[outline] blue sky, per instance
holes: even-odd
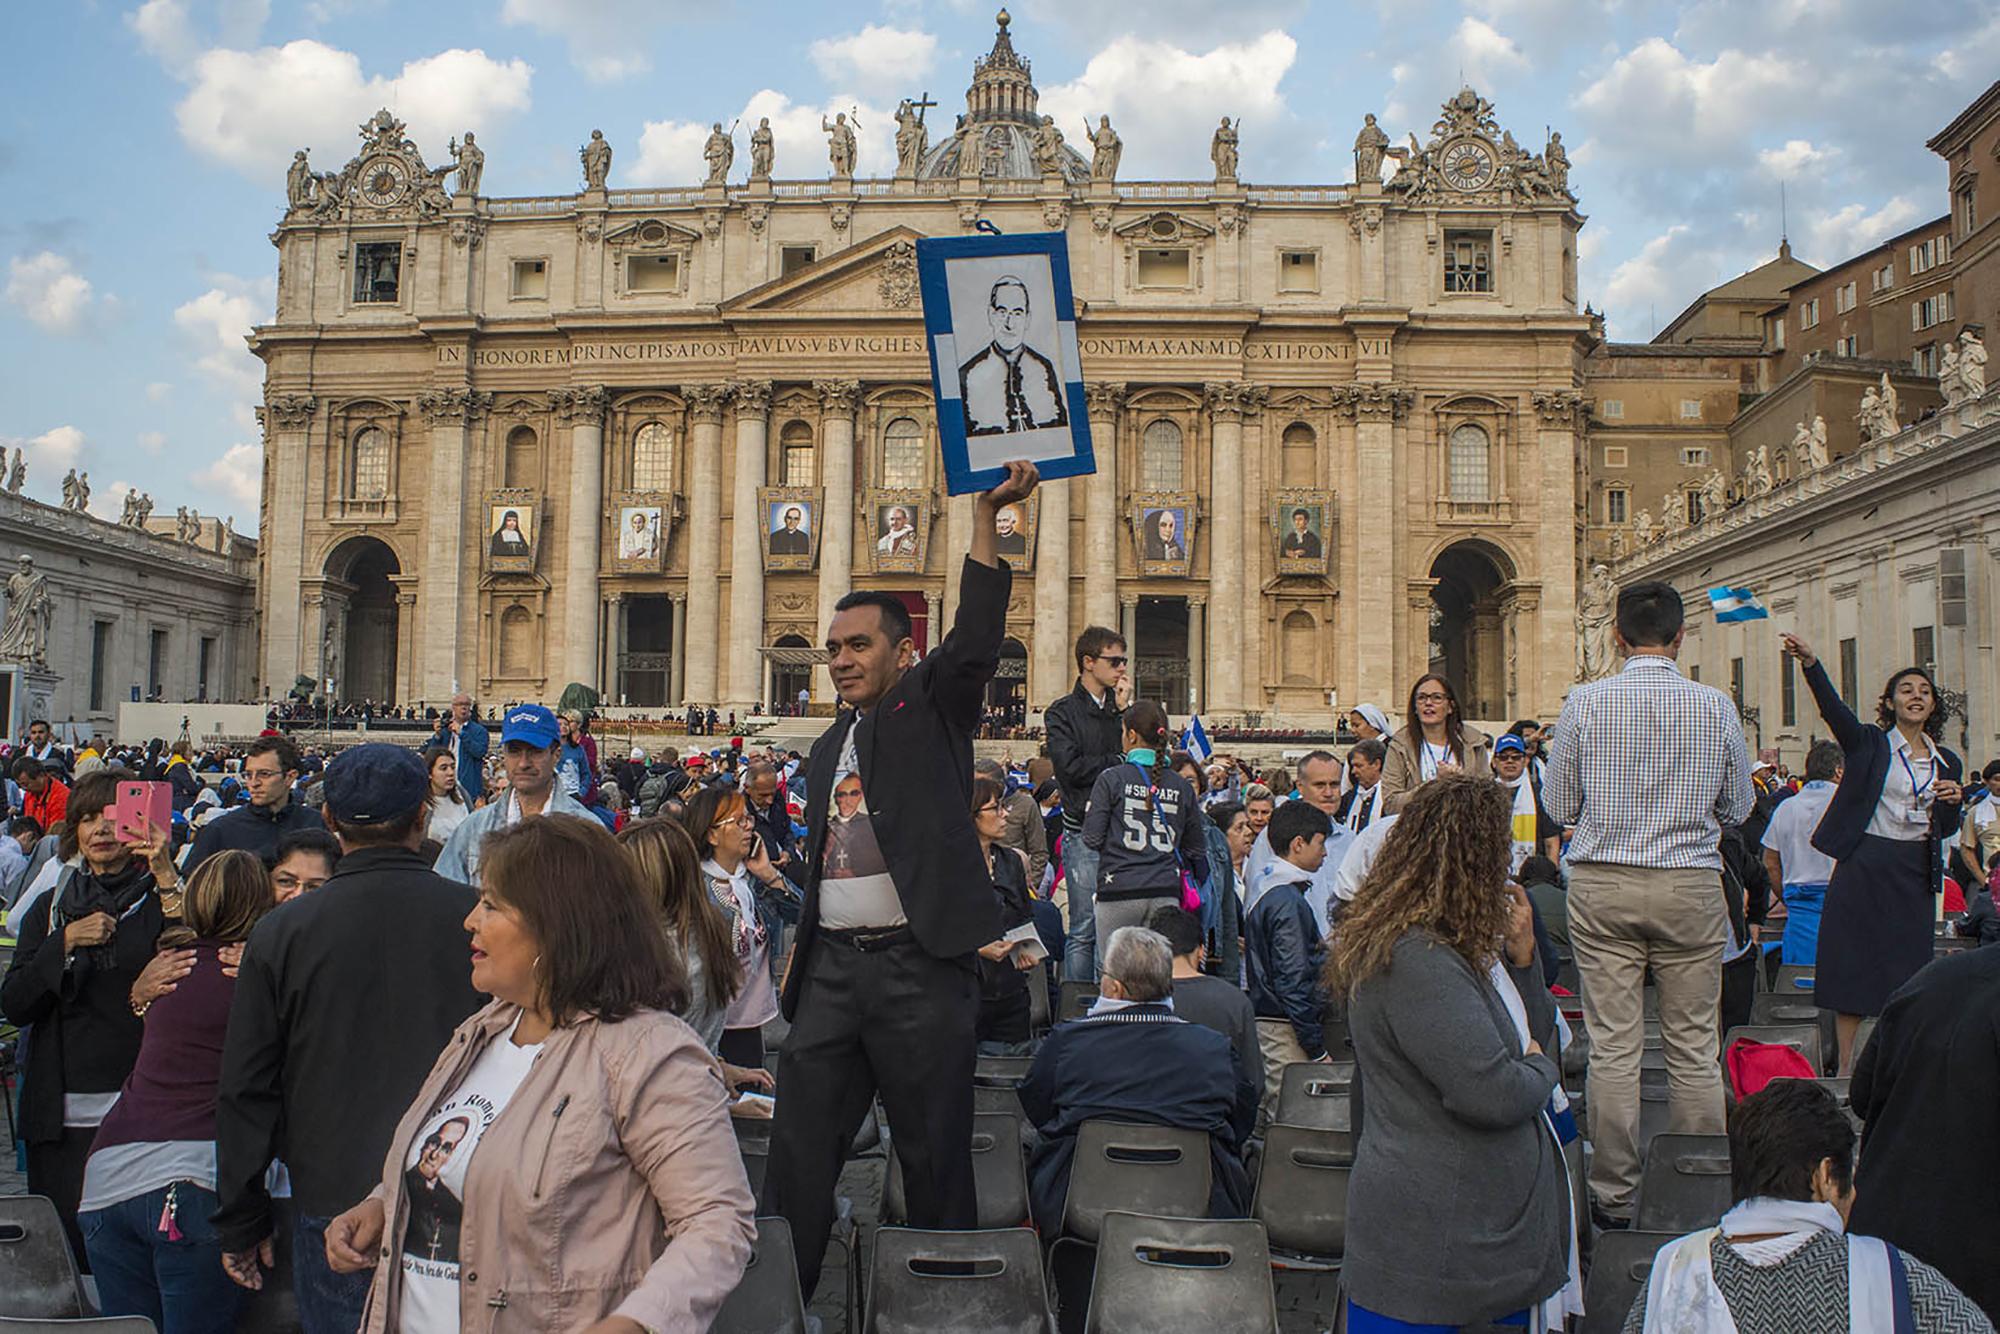
[[[382,103],[396,108],[432,162],[446,160],[445,139],[472,127],[488,155],[483,191],[496,196],[567,192],[578,186],[577,145],[601,127],[617,150],[613,186],[693,183],[707,122],[770,114],[778,131],[778,176],[823,174],[822,111],[858,108],[864,175],[892,158],[887,112],[899,96],[930,90],[947,120],[992,35],[992,4],[959,0],[872,0],[846,5],[712,0],[69,0],[13,6],[0,98],[0,442],[29,450],[29,493],[54,501],[65,467],[89,469],[95,510],[115,516],[125,486],[255,527],[260,369],[241,337],[270,311],[284,165],[308,145],[318,170],[336,170],[353,152],[356,125]],[[1403,0],[1353,5],[1288,0],[1016,0],[1013,35],[1062,125],[1107,112],[1125,139],[1124,177],[1206,176],[1208,131],[1219,115],[1242,116],[1242,176],[1257,182],[1346,182],[1361,115],[1374,110],[1395,141],[1427,127],[1462,77],[1495,101],[1501,121],[1532,149],[1547,125],[1563,130],[1584,214],[1582,294],[1609,315],[1614,337],[1644,339],[1700,290],[1770,256],[1779,234],[1779,182],[1785,182],[1790,239],[1803,259],[1831,263],[1944,210],[1944,169],[1921,145],[2000,73],[2000,2],[1817,0],[1674,4],[1629,0]]]

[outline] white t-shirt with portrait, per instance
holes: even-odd
[[[907,917],[874,832],[859,767],[855,738],[859,721],[849,728],[834,774],[822,851],[819,897],[820,925],[832,929],[892,928],[907,923]]]
[[[516,1046],[512,1040],[518,1021],[488,1045],[441,1107],[423,1122],[407,1153],[404,1186],[410,1204],[400,1250],[402,1295],[398,1326],[400,1334],[457,1334],[460,1328],[460,1276],[459,1253],[465,1175],[481,1138],[520,1087],[540,1050],[540,1044]]]

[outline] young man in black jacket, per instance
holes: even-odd
[[[1073,691],[1050,704],[1045,712],[1045,734],[1048,752],[1061,793],[1063,829],[1061,855],[1069,918],[1063,976],[1069,980],[1095,983],[1101,965],[1102,949],[1094,934],[1094,893],[1098,876],[1098,854],[1085,845],[1081,832],[1091,791],[1100,773],[1122,760],[1123,713],[1131,697],[1126,640],[1115,630],[1095,625],[1085,629],[1074,644],[1079,676]]]
[[[463,926],[478,891],[437,875],[415,851],[424,838],[428,805],[427,771],[411,750],[373,742],[342,752],[326,770],[324,807],[344,851],[336,873],[317,890],[287,902],[261,920],[250,936],[232,1004],[218,1091],[216,1228],[231,1277],[254,1290],[274,1257],[274,1221],[264,1175],[272,1159],[283,1159],[291,1174],[296,1221],[292,1251],[299,1312],[306,1334],[349,1334],[358,1326],[371,1275],[335,1275],[324,1260],[324,1227],[378,1184],[392,1132],[454,1030],[482,1001],[471,985],[468,939]]]
[[[793,1233],[803,1291],[814,1291],[833,1218],[835,1185],[856,1128],[879,1090],[904,1175],[909,1223],[927,1229],[970,1229],[978,1224],[972,1161],[973,1085],[980,989],[976,950],[1001,936],[998,907],[971,814],[973,740],[1002,644],[1012,574],[997,554],[996,511],[1027,499],[1039,477],[1031,464],[1014,462],[1001,485],[977,497],[954,626],[937,648],[918,663],[906,609],[886,593],[852,592],[838,602],[827,634],[828,671],[845,708],[814,746],[807,764],[806,889],[796,947],[780,1001],[791,1027],[776,1076],[780,1088],[761,1212],[786,1217]]]
[[[1321,1018],[1327,1000],[1319,981],[1326,953],[1315,916],[1302,891],[1324,860],[1331,821],[1326,812],[1301,799],[1277,808],[1268,827],[1271,845],[1279,853],[1267,872],[1267,887],[1252,906],[1245,923],[1248,993],[1257,1017],[1258,1040],[1264,1059],[1265,1081],[1258,1125],[1266,1124],[1274,1114],[1286,1064],[1327,1059]]]

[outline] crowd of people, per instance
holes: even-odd
[[[1729,1136],[1732,1208],[1661,1252],[1627,1330],[1987,1330],[2000,1302],[1994,1108],[2000,1105],[2000,949],[1933,957],[1946,885],[1974,891],[1947,919],[1981,944],[2000,936],[1987,877],[2000,879],[2000,762],[1972,778],[1944,743],[1938,688],[1920,668],[1897,673],[1868,724],[1849,710],[1806,643],[1786,635],[1830,732],[1793,782],[1774,757],[1751,758],[1733,702],[1679,673],[1682,605],[1665,584],[1622,589],[1615,624],[1624,670],[1571,692],[1556,723],[1477,729],[1442,674],[1414,681],[1397,719],[1366,703],[1339,721],[1355,742],[1274,768],[1183,748],[1162,703],[1132,696],[1129,648],[1117,630],[1092,626],[1075,642],[1076,684],[1041,717],[1042,755],[979,757],[1011,589],[994,516],[1033,491],[1034,469],[1020,464],[978,501],[951,632],[920,656],[901,600],[863,591],[840,599],[826,633],[838,713],[807,755],[745,745],[604,755],[583,713],[517,702],[489,721],[461,694],[417,747],[372,740],[322,756],[273,729],[235,753],[157,742],[71,751],[38,722],[8,756],[0,892],[13,945],[0,1011],[18,1029],[19,1121],[29,1191],[52,1199],[105,1313],[143,1315],[167,1332],[228,1330],[283,1283],[308,1334],[459,1330],[481,1312],[522,1329],[703,1331],[747,1266],[760,1212],[788,1220],[805,1294],[817,1286],[856,1129],[879,1102],[911,1226],[963,1230],[979,1223],[971,1144],[977,1059],[1024,1056],[1030,1215],[1046,1240],[1061,1234],[1081,1128],[1108,1119],[1206,1134],[1212,1216],[1243,1217],[1292,1065],[1342,1065],[1354,1101],[1340,1313],[1352,1331],[1562,1327],[1582,1312],[1591,1248],[1635,1220],[1646,1025],[1655,1017],[1673,1130]],[[1758,968],[1812,964],[1861,1140],[1829,1085],[1804,1078],[1735,1089],[1724,1080],[1722,1035],[1743,1021]],[[762,1198],[752,1197],[732,1121],[769,1121]],[[1088,1012],[1042,1031],[1034,999],[1080,983]],[[167,824],[125,805],[132,780],[165,785]]]

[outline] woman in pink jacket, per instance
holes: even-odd
[[[691,1029],[669,1012],[684,1003],[685,980],[627,853],[595,822],[550,816],[528,820],[490,835],[482,850],[480,899],[469,919],[473,985],[495,998],[456,1031],[393,1137],[382,1185],[327,1227],[327,1262],[340,1272],[376,1271],[362,1327],[366,1334],[468,1334],[478,1331],[698,1334],[706,1329],[748,1262],[754,1236],[753,1203],[730,1122],[722,1072]]]

